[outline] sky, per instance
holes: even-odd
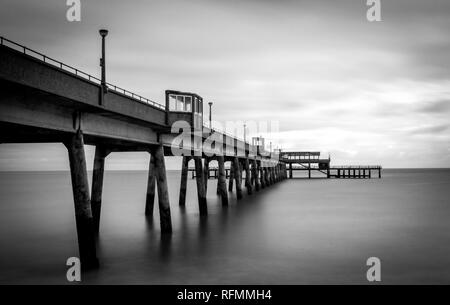
[[[81,0],[81,22],[68,22],[66,18],[66,0],[0,0],[0,35],[34,49],[94,75],[99,75],[100,42],[98,29],[107,27],[107,77],[109,82],[162,103],[166,89],[195,92],[213,103],[213,118],[218,121],[279,121],[279,130],[268,139],[285,150],[312,150],[330,154],[334,165],[380,164],[386,167],[450,167],[450,0],[381,0],[381,22],[369,22],[366,18],[367,6],[364,0],[322,1],[255,0],[131,1]],[[67,153],[62,144],[1,144],[0,149],[0,170],[63,170],[69,168]],[[108,157],[106,169],[147,169],[148,155],[141,153],[116,153]],[[94,148],[86,148],[89,168],[92,163]],[[178,161],[168,160],[169,170],[178,167]]]

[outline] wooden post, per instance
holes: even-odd
[[[95,156],[93,169],[91,199],[91,206],[93,218],[94,226],[94,231],[97,235],[99,233],[99,229],[101,209],[102,194],[104,174],[104,169],[105,159],[110,152],[104,147],[100,145],[97,145],[95,151]]]
[[[194,157],[195,163],[196,176],[197,188],[198,200],[199,208],[199,212],[201,216],[207,215],[207,204],[206,195],[205,180],[203,177],[204,173],[202,163],[202,158],[200,157]]]
[[[340,171],[338,168],[337,173],[337,178],[341,178]]]
[[[180,206],[185,206],[186,197],[187,183],[188,169],[189,157],[183,156],[182,163],[181,180],[180,184],[179,203]]]
[[[327,177],[329,180],[330,176],[330,170],[328,166],[327,168]]]
[[[155,160],[154,156],[150,153],[150,157],[148,173],[147,192],[146,196],[145,215],[150,216],[154,215],[153,214],[154,208],[154,204],[156,180],[156,171]]]
[[[249,159],[247,158],[245,158],[245,173],[246,171],[245,185],[247,190],[247,194],[250,195],[252,194],[252,188],[251,179],[250,168]]]
[[[169,197],[167,179],[164,156],[164,151],[161,143],[154,151],[152,155],[152,159],[155,158],[155,170],[157,186],[158,194],[158,200],[160,217],[160,221],[161,233],[172,233],[172,228]]]
[[[308,163],[308,178],[311,179],[311,163]]]
[[[292,179],[293,177],[292,163],[289,163],[289,178]]]
[[[236,156],[234,159],[233,165],[234,167],[234,172],[236,188],[236,193],[237,199],[241,199],[242,197],[242,172],[239,160]]]
[[[82,131],[78,130],[74,135],[69,138],[67,142],[64,143],[68,150],[70,164],[72,187],[74,202],[76,223],[79,249],[79,254],[81,263],[81,267],[85,270],[97,268],[99,264],[96,254],[96,249],[94,227],[90,198],[84,146],[84,141]]]
[[[370,180],[371,178],[371,169],[367,170],[369,171],[368,174]]]
[[[380,169],[379,167],[378,172],[379,179],[381,179],[381,167]]]
[[[227,206],[228,204],[228,194],[226,188],[226,177],[224,161],[224,157],[223,156],[219,156],[217,157],[218,167],[218,190],[220,197],[221,195],[222,202],[222,206]]]

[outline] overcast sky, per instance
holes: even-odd
[[[364,0],[331,1],[239,0],[171,1],[115,1],[81,0],[81,22],[66,21],[66,0],[25,1],[21,0],[0,0],[0,35],[30,47],[94,75],[99,75],[100,40],[97,29],[104,27],[110,31],[107,41],[107,81],[162,103],[165,89],[174,89],[196,92],[207,101],[214,101],[213,116],[218,121],[271,120],[279,121],[280,132],[277,136],[283,149],[320,151],[331,154],[333,164],[381,164],[386,167],[450,167],[450,0],[383,0],[381,7],[382,22],[368,22],[366,18],[367,7]],[[4,145],[0,145],[0,170],[68,169],[67,153],[62,144],[28,145]],[[132,153],[108,156],[107,169],[146,169],[148,158],[145,154]],[[92,163],[93,147],[87,147],[88,163]]]

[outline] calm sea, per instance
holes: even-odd
[[[160,237],[158,210],[153,219],[147,219],[144,214],[147,172],[106,172],[98,253],[102,269],[83,275],[83,282],[95,284],[314,284],[318,283],[331,284],[366,283],[366,259],[373,256],[381,259],[382,283],[391,284],[422,283],[450,283],[450,170],[384,170],[382,179],[360,180],[295,179],[284,181],[237,202],[232,193],[229,208],[223,208],[215,193],[216,180],[210,180],[208,188],[209,217],[199,218],[194,179],[188,181],[187,205],[185,209],[178,208],[179,172],[168,172],[174,233],[171,237]],[[78,255],[70,176],[68,172],[0,172],[0,283],[51,283],[66,284],[66,258]]]

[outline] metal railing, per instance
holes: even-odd
[[[64,71],[75,75],[97,84],[101,84],[101,79],[98,78],[62,62],[54,59],[43,54],[37,51],[33,50],[15,42],[1,36],[0,37],[0,45],[19,51],[27,55],[51,65]],[[160,109],[165,110],[165,106],[156,102],[115,85],[106,82],[108,89],[116,92],[131,98],[142,103],[150,105]]]
[[[330,168],[335,169],[382,169],[382,166],[380,165],[373,165],[355,166],[349,166],[342,165],[338,166],[330,166]]]
[[[234,134],[232,134],[223,130],[216,128],[211,128],[204,123],[203,122],[203,127],[211,130],[212,131],[220,133],[236,139],[241,141],[247,144],[249,144],[249,141],[247,140],[244,141],[244,139]]]

